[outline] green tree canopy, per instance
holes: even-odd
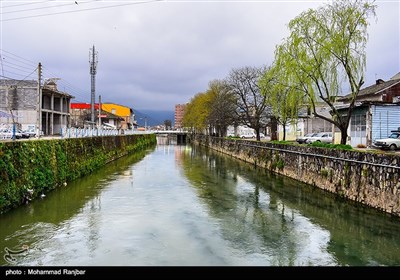
[[[203,131],[208,128],[208,118],[212,102],[212,95],[205,93],[198,93],[192,98],[190,102],[186,105],[182,122],[184,127],[191,129],[194,132],[199,133]]]
[[[301,98],[301,94],[298,94],[298,92],[292,92],[297,89],[293,87],[288,87],[284,82],[279,79],[284,76],[281,68],[277,67],[277,65],[273,65],[265,71],[262,77],[259,82],[262,94],[266,96],[266,102],[271,107],[272,115],[278,123],[282,125],[283,129],[283,140],[286,140],[286,125],[298,119],[299,104],[302,104]]]
[[[274,64],[279,70],[278,80],[281,85],[287,87],[288,91],[283,90],[281,94],[287,94],[288,100],[296,100],[310,106],[314,115],[331,123],[341,130],[341,143],[345,144],[347,140],[347,130],[356,99],[364,80],[364,74],[366,63],[366,55],[365,50],[368,37],[367,28],[369,24],[368,19],[371,15],[375,16],[375,5],[367,1],[353,0],[337,0],[323,6],[316,10],[312,9],[302,13],[289,23],[290,36],[285,39],[282,44],[276,47]],[[337,98],[348,88],[352,96],[345,113],[340,113],[335,106]],[[322,115],[316,111],[316,102],[321,102],[330,108],[330,116]],[[296,98],[291,98],[292,95],[300,95]]]

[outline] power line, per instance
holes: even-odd
[[[34,18],[41,17],[56,15],[61,14],[78,13],[79,12],[96,10],[112,8],[117,7],[133,5],[145,4],[155,2],[160,2],[165,0],[151,0],[149,1],[145,1],[139,2],[129,3],[100,7],[91,8],[76,10],[59,12],[44,14],[35,15],[20,17],[5,19],[1,19],[0,22],[2,22],[18,20],[30,18]]]
[[[72,6],[70,5],[76,6],[76,5],[73,1],[72,3],[56,5],[52,6],[43,7],[39,7],[27,9],[13,11],[5,12],[0,13],[2,14],[19,13],[28,11],[39,10],[55,8],[59,7],[68,6]],[[98,0],[95,0],[91,1],[79,2],[79,6],[80,5],[86,4],[94,2],[98,2]]]
[[[69,90],[63,90],[65,91],[69,93],[70,93],[76,97],[86,98],[85,97],[87,94],[86,95],[85,91],[71,84],[70,82],[63,78],[62,78],[57,82],[57,86],[59,87],[63,87]],[[60,75],[57,75],[48,70],[47,67],[42,67],[43,71],[47,74],[44,76],[53,77],[60,77]]]
[[[4,72],[18,76],[24,77],[23,80],[32,75],[36,70],[36,68],[33,72],[27,75],[25,75],[13,72],[6,70],[4,70]],[[14,79],[16,78],[12,78],[10,79]]]
[[[8,76],[14,76],[23,77],[25,79],[33,74],[37,69],[37,63],[10,52],[0,48],[1,59],[2,65],[2,77],[10,79],[15,79]],[[65,79],[61,79],[59,83],[58,82],[59,87],[67,88],[70,93],[75,96],[83,98],[87,95],[85,91],[73,85]],[[46,67],[42,67],[42,68],[47,77],[59,77],[59,75],[56,75],[50,71]],[[30,72],[34,66],[35,69],[31,74]],[[19,73],[11,70],[18,70]],[[30,73],[27,77],[26,75],[27,73]],[[3,73],[6,72],[7,76]],[[3,55],[7,53],[7,56]],[[21,66],[25,64],[27,66]]]
[[[33,66],[37,67],[35,66],[38,64],[32,61],[17,55],[3,49],[0,49],[0,54],[1,52],[3,59],[4,57],[3,52],[10,55],[14,57],[17,57],[18,59],[13,58],[14,60],[18,60],[27,65]],[[28,62],[25,62],[26,61]]]
[[[13,63],[9,61],[4,59],[4,61],[2,61],[2,63],[11,65],[16,66],[20,69],[26,69],[30,71],[32,68],[32,67],[27,68],[29,67],[18,65],[20,64]]]
[[[33,69],[29,69],[29,71],[21,69],[21,68],[16,67],[8,65],[7,68],[12,68],[10,69],[18,70],[22,72],[28,73]],[[4,63],[6,63],[5,61]]]
[[[3,9],[6,8],[21,6],[31,5],[44,3],[49,2],[56,1],[54,0],[48,0],[46,1],[35,1],[27,3],[21,4],[16,4],[12,5],[2,6]]]

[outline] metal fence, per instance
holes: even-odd
[[[112,129],[108,129],[88,128],[68,128],[64,129],[61,129],[60,134],[62,139],[63,138],[80,138],[87,137],[108,136],[125,135],[142,134],[146,134],[153,133],[150,131],[140,131],[134,130]]]
[[[88,137],[109,136],[123,135],[144,134],[148,134],[155,133],[152,131],[144,131],[132,130],[112,129],[108,129],[86,128],[64,128],[60,129],[60,133],[55,135],[42,135],[39,137],[43,139],[50,138],[81,138]],[[0,131],[0,141],[5,140],[10,140],[17,139],[13,135],[13,133],[8,131],[7,132]],[[38,137],[32,136],[31,139],[38,139]]]

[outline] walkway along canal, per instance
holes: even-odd
[[[12,210],[0,216],[0,247],[4,254],[0,261],[1,265],[61,265],[82,266],[116,265],[123,266],[150,265],[242,265],[285,266],[292,265],[311,266],[400,265],[400,219],[370,208],[363,207],[327,192],[291,179],[277,175],[230,157],[199,146],[160,145],[141,153],[126,156],[112,162],[85,177],[77,179],[66,186],[48,193],[46,197]],[[29,247],[21,253],[8,257],[5,248],[14,252]]]

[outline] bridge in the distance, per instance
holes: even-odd
[[[176,140],[176,144],[186,144],[187,142],[187,132],[183,131],[171,130],[157,130],[153,131],[146,131],[144,132],[153,133],[157,135],[158,136],[167,138],[166,139],[166,143],[164,144],[174,143]]]

